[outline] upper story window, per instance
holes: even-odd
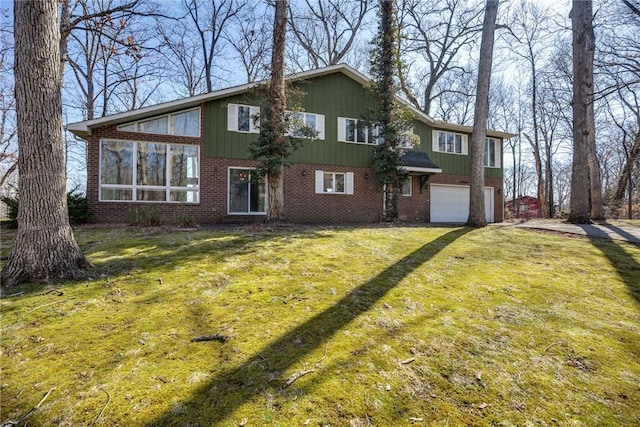
[[[350,118],[338,117],[338,141],[343,142],[347,142],[376,145],[381,142],[378,138],[378,127],[369,124],[363,120]]]
[[[324,127],[325,120],[325,116],[320,114],[305,112],[288,112],[290,122],[288,135],[298,138],[304,138],[324,140],[325,138],[325,125]]]
[[[173,135],[195,137],[200,137],[200,108],[173,113],[166,115],[129,123],[117,127],[119,131]]]
[[[187,145],[111,140],[102,140],[100,144],[100,201],[133,201],[198,203],[199,199],[199,147],[195,145]]]
[[[438,152],[468,155],[468,136],[463,134],[445,131],[434,131],[433,144],[432,148],[434,152]]]
[[[247,105],[235,104],[228,104],[227,109],[227,129],[230,131],[246,133],[259,133],[260,129],[259,127],[260,107]]]
[[[499,168],[501,164],[500,156],[501,152],[501,147],[500,140],[493,138],[485,138],[484,155],[484,167]]]

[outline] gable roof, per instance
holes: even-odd
[[[241,94],[254,87],[264,84],[266,80],[258,82],[249,83],[186,98],[176,100],[98,118],[67,124],[66,129],[78,137],[85,139],[91,134],[91,129],[108,125],[125,123],[194,107],[206,102]],[[291,82],[298,81],[335,73],[341,73],[364,86],[370,83],[370,79],[355,69],[345,64],[340,64],[289,75],[286,79]],[[460,132],[471,133],[473,127],[446,123],[436,121],[420,110],[398,97],[399,101],[413,112],[419,120],[435,128]],[[501,138],[512,138],[514,134],[504,132],[488,130],[486,135]]]

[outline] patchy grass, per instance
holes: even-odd
[[[637,425],[640,421],[640,248],[625,243],[565,238],[508,226],[475,230],[464,228],[248,228],[172,232],[159,229],[76,229],[76,239],[95,266],[89,280],[15,289],[24,294],[2,300],[1,423],[23,417],[54,389],[26,421],[31,425],[183,426],[402,425]],[[218,334],[229,340],[192,342],[194,337]],[[12,232],[2,230],[2,245],[10,244]]]

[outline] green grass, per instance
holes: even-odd
[[[623,243],[544,234],[512,227],[491,226],[483,229],[394,227],[348,228],[247,228],[172,232],[158,229],[77,228],[76,239],[95,266],[88,280],[18,288],[20,295],[2,300],[1,422],[18,419],[36,406],[50,389],[56,388],[27,420],[28,425],[86,425],[267,426],[542,425],[625,426],[640,424],[640,248]],[[227,336],[228,342],[190,342],[193,337],[216,334]],[[2,255],[7,256],[12,232],[2,230]],[[307,373],[287,386],[287,381],[301,372]]]

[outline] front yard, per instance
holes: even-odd
[[[1,424],[25,417],[27,425],[184,426],[225,426],[584,425],[628,426],[640,424],[640,248],[624,243],[544,234],[508,226],[491,226],[483,229],[398,227],[326,228],[284,227],[252,227],[190,231],[126,228],[78,228],[75,237],[95,267],[86,281],[17,288],[13,297],[1,299]],[[2,256],[7,257],[13,232],[2,230]]]

